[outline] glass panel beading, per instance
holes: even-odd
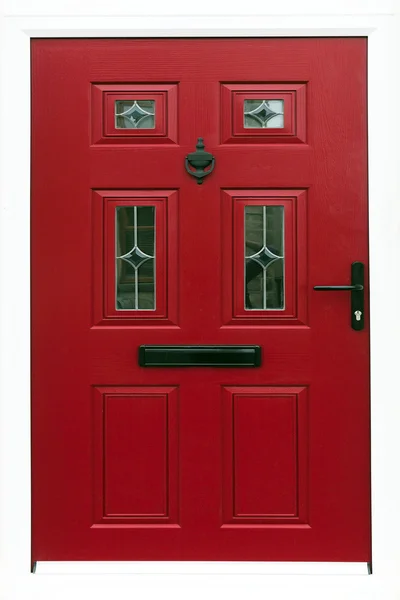
[[[285,305],[284,288],[284,206],[252,206],[245,206],[245,310],[283,310]]]
[[[155,287],[155,266],[156,261],[155,250],[155,206],[118,206],[116,210],[116,310],[155,310],[156,306]]]
[[[244,128],[284,128],[284,100],[247,99],[249,100],[244,100]]]
[[[123,129],[155,129],[155,100],[117,100],[115,103],[115,127]]]

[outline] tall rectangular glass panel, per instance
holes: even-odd
[[[267,205],[247,205],[245,209],[245,237],[244,251],[245,257],[245,275],[244,282],[245,310],[281,310],[285,309],[284,258],[284,207]]]
[[[116,310],[156,310],[155,279],[156,260],[155,249],[155,206],[118,206],[116,212]]]

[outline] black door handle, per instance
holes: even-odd
[[[353,329],[358,331],[364,329],[364,264],[358,261],[351,264],[351,285],[324,285],[314,286],[314,290],[319,291],[351,291],[351,325]]]

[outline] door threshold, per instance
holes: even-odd
[[[277,575],[367,575],[371,573],[369,563],[363,562],[246,562],[192,561],[46,561],[36,561],[34,572],[39,575],[54,574],[174,574],[254,574]]]

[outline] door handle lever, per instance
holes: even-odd
[[[319,291],[353,291],[351,290],[362,291],[365,287],[361,284],[356,284],[354,285],[349,285],[327,286],[321,285],[323,286],[314,286],[314,290]]]
[[[364,264],[358,261],[351,264],[351,285],[324,285],[314,286],[314,291],[351,291],[351,325],[353,329],[358,331],[364,329]]]

